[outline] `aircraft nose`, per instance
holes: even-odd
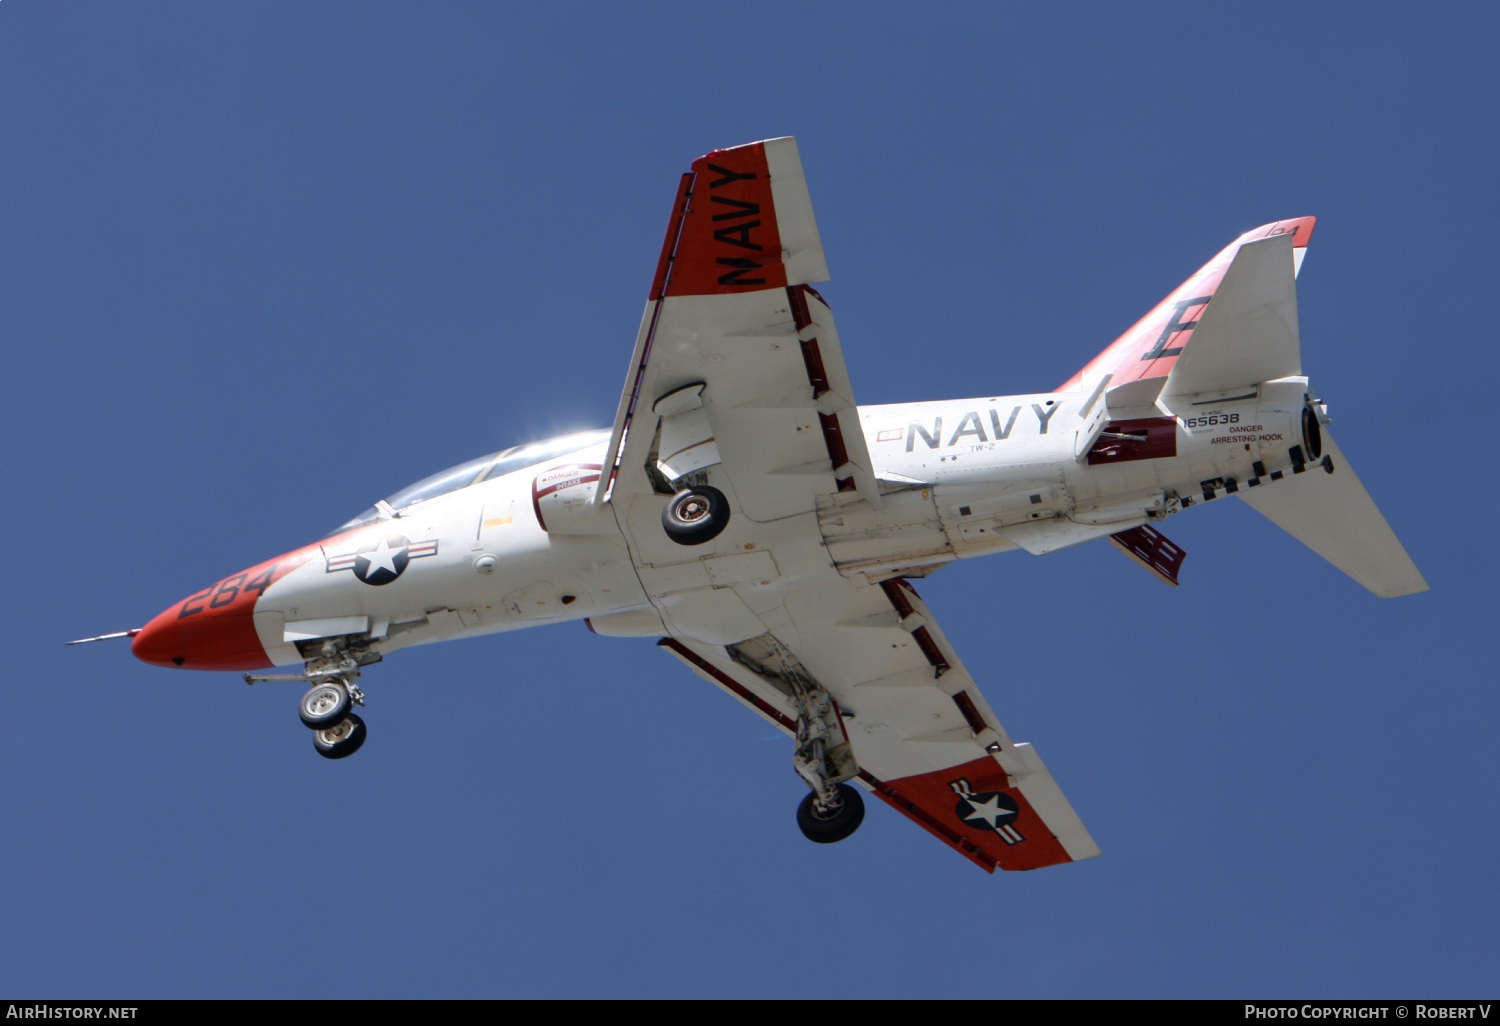
[[[154,665],[209,670],[245,670],[266,668],[272,665],[254,625],[254,609],[256,601],[272,580],[276,566],[265,564],[231,576],[171,606],[151,620],[132,640],[131,651],[140,660]]]

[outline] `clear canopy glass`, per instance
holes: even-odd
[[[393,494],[383,501],[396,512],[411,508],[419,503],[559,457],[608,440],[609,430],[595,430],[513,447],[468,461],[423,479]],[[346,530],[379,519],[381,510],[373,506],[337,529]]]

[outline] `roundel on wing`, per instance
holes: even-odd
[[[986,792],[961,795],[955,811],[959,819],[967,825],[983,828],[999,833],[1002,828],[1012,823],[1019,814],[1019,807],[1014,798],[1002,792]]]

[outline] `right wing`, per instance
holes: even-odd
[[[829,276],[795,140],[782,138],[714,152],[696,161],[680,183],[606,456],[610,470],[600,478],[599,498],[655,491],[646,468],[679,455],[690,470],[693,454],[681,451],[660,423],[675,410],[689,415],[698,407],[707,413],[707,437],[687,433],[680,445],[717,446],[716,456],[734,489],[738,512],[761,523],[814,510],[819,496],[849,491],[878,504],[879,496],[831,310],[807,284]],[[675,407],[660,405],[691,389]]]

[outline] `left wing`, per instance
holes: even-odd
[[[724,647],[670,637],[660,643],[703,677],[734,695],[787,732],[795,735],[796,713],[784,676],[796,672],[816,680],[834,696],[860,772],[859,780],[891,806],[988,871],[1032,869],[1097,856],[1099,850],[1033,747],[1011,740],[927,608],[907,581],[892,579],[873,586],[836,578],[801,587],[786,599],[786,620],[772,633]]]
[[[605,458],[612,471],[600,477],[599,498],[610,497],[626,475],[625,487],[650,490],[643,468],[677,458],[671,468],[692,470],[704,449],[712,453],[735,486],[739,513],[760,523],[814,510],[818,495],[850,491],[878,503],[879,497],[831,311],[808,283],[827,279],[827,267],[794,139],[782,138],[714,152],[698,159],[681,180]],[[660,420],[676,413],[683,422],[698,408],[706,412],[706,432],[673,423],[660,435]]]

